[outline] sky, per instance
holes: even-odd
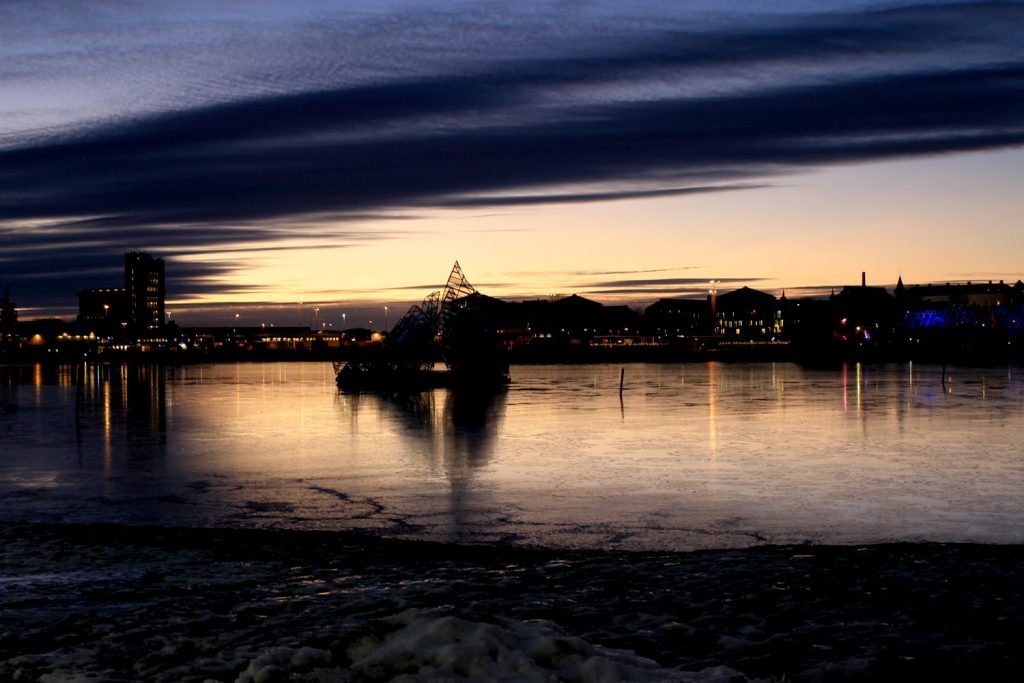
[[[284,324],[381,326],[387,305],[391,323],[409,305],[442,286],[456,259],[478,290],[507,300],[577,293],[608,304],[648,305],[659,298],[704,296],[712,279],[720,293],[743,285],[790,297],[820,295],[866,276],[870,285],[1024,278],[1024,3],[780,2],[494,2],[302,1],[150,2],[5,0],[0,6],[0,288],[9,285],[21,318],[75,316],[79,289],[120,285],[126,249],[144,249],[166,260],[168,312],[184,324]]]

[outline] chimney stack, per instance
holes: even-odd
[[[862,287],[866,287],[866,272],[862,271]]]

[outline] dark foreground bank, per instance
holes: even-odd
[[[794,546],[683,553],[574,552],[486,547],[466,547],[386,540],[337,533],[206,530],[3,523],[0,534],[0,680],[219,681],[534,680],[995,680],[1020,675],[1024,654],[1024,546],[894,544],[857,547]]]

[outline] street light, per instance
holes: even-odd
[[[385,320],[384,331],[386,332],[388,329],[388,310],[389,310],[387,305],[384,306],[385,316]]]

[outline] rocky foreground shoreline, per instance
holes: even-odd
[[[1024,653],[1024,546],[891,544],[858,547],[780,546],[678,553],[638,553],[462,546],[391,540],[341,533],[29,524],[0,522],[0,680],[102,681],[650,680],[706,681],[999,680],[1021,675]]]

